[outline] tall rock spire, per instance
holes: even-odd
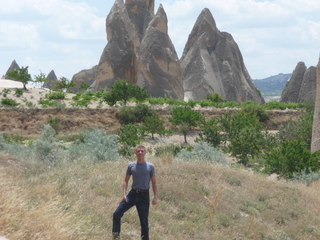
[[[317,71],[316,90],[316,98],[314,114],[312,132],[311,147],[311,151],[312,153],[317,151],[320,150],[320,57],[319,55],[319,60],[318,62],[316,71]]]
[[[183,73],[185,97],[185,100],[205,100],[208,94],[218,93],[222,97],[232,101],[242,102],[250,100],[255,101],[260,103],[264,103],[264,99],[256,88],[245,66],[242,55],[236,43],[231,34],[224,32],[220,32],[217,28],[215,21],[209,9],[205,8],[199,16],[194,26],[186,44],[183,54],[180,60]]]

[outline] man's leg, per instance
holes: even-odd
[[[149,210],[150,203],[149,194],[140,194],[136,197],[138,198],[137,201],[136,206],[139,216],[141,227],[141,239],[144,240],[149,240],[149,226],[148,222]]]
[[[127,197],[128,202],[121,202],[116,210],[113,214],[113,226],[112,230],[113,238],[115,239],[119,239],[120,234],[121,230],[121,219],[126,211],[128,211],[131,207],[135,205],[135,194],[133,194],[129,193]]]

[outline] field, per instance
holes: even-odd
[[[147,137],[144,143],[148,149],[147,160],[155,164],[159,191],[159,204],[150,208],[150,231],[152,240],[231,240],[263,239],[270,240],[315,240],[320,238],[319,182],[313,182],[310,186],[300,183],[280,180],[275,176],[270,176],[254,173],[251,169],[234,164],[234,160],[225,155],[229,163],[226,167],[204,160],[195,159],[191,161],[184,161],[170,155],[155,156],[153,149],[158,146],[165,146],[171,143],[183,144],[183,136],[176,132],[173,136],[161,139],[158,135],[154,141]],[[92,239],[96,240],[111,239],[112,214],[121,199],[121,189],[127,164],[135,158],[121,158],[115,161],[94,161],[84,155],[76,160],[70,161],[66,158],[61,158],[54,165],[41,161],[20,157],[0,151],[0,236],[4,236],[11,240],[47,240],[51,239],[72,240]],[[0,107],[0,132],[9,135],[13,138],[24,138],[34,140],[38,138],[46,123],[56,124],[58,131],[57,139],[65,144],[82,131],[97,126],[113,134],[121,126],[116,116],[120,107],[92,106],[85,108],[40,108],[29,103],[29,107]],[[123,218],[122,239],[131,240],[139,239],[139,221],[136,210],[132,208]],[[297,111],[287,111],[274,110],[269,112],[268,129],[276,131],[289,120],[298,118]],[[198,108],[207,119],[231,110],[207,108]],[[169,115],[169,109],[158,106],[157,111],[165,121]],[[188,143],[193,145],[199,129],[195,128],[188,136]],[[35,97],[31,97],[26,101],[36,103]],[[176,130],[167,120],[166,126]],[[11,152],[20,150],[12,148]]]

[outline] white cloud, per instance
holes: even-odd
[[[320,47],[320,0],[226,0],[222,1],[214,0],[155,0],[156,11],[161,2],[168,16],[169,24],[169,34],[180,57],[194,23],[201,12],[206,6],[210,10],[220,31],[225,31],[232,34],[240,49],[249,72],[253,78],[262,78],[277,74],[281,72],[285,73],[292,72],[299,61],[304,61],[307,66],[316,65],[319,57]],[[0,75],[4,74],[13,59],[17,60],[19,66],[28,66],[32,74],[39,74],[39,69],[46,73],[54,69],[57,75],[70,78],[77,72],[85,68],[89,68],[98,63],[101,54],[106,44],[105,20],[115,0],[0,0]]]
[[[39,69],[47,74],[53,69],[70,79],[77,71],[97,63],[103,48],[106,43],[105,32],[105,19],[94,14],[96,9],[83,2],[78,2],[74,3],[64,0],[11,0],[4,5],[4,0],[0,0],[0,13],[2,16],[0,22],[0,50],[7,57],[0,60],[0,75],[4,74],[8,68],[12,60],[16,59],[20,66],[29,66],[29,71],[34,75],[39,73]],[[101,46],[98,49],[96,45]]]

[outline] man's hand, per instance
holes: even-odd
[[[128,202],[127,197],[125,196],[123,196],[120,202],[120,203],[123,202]]]
[[[156,205],[158,203],[158,199],[157,198],[153,198],[152,203],[152,205]]]

